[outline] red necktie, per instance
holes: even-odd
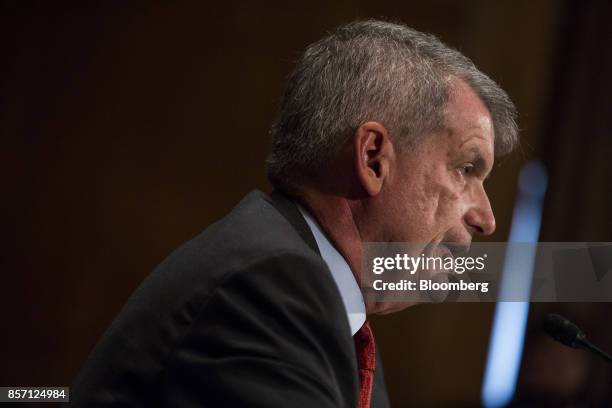
[[[358,363],[360,384],[358,408],[370,408],[372,390],[374,378],[375,360],[375,343],[373,333],[369,322],[367,320],[354,336],[354,340],[356,349]]]

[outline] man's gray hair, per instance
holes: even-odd
[[[444,44],[435,36],[419,32],[404,25],[374,20],[355,22],[342,26],[307,48],[290,76],[275,122],[271,128],[272,148],[267,160],[267,176],[274,185],[289,188],[308,178],[318,176],[363,123],[376,120],[385,126],[396,143],[406,146],[422,135],[444,128],[446,104],[450,98],[453,77],[462,79],[477,93],[491,114],[495,138],[495,154],[502,155],[510,152],[517,143],[516,109],[507,94],[491,79],[477,69],[470,59]]]

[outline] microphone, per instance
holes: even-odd
[[[598,355],[602,357],[609,362],[612,362],[612,357],[608,354],[594,345],[587,339],[585,333],[573,323],[567,319],[557,314],[548,314],[543,321],[543,328],[545,332],[556,340],[567,346],[574,348],[586,350]]]

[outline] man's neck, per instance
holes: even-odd
[[[361,272],[361,261],[362,243],[359,231],[354,220],[354,216],[350,201],[346,198],[321,192],[311,189],[303,189],[298,199],[303,206],[313,215],[329,239],[346,260],[358,283],[360,282]]]

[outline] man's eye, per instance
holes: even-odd
[[[458,170],[460,174],[465,176],[466,175],[471,173],[474,169],[474,165],[470,163],[468,163],[459,167]]]

